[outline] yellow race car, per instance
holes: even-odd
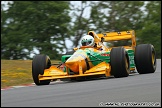
[[[128,76],[136,70],[140,74],[150,73],[154,73],[156,69],[156,55],[154,47],[152,44],[141,44],[136,46],[135,30],[129,30],[129,31],[113,32],[108,32],[97,34],[93,31],[89,31],[88,34],[81,39],[81,46],[78,48],[74,48],[74,53],[70,54],[66,54],[61,57],[61,63],[57,65],[59,66],[54,66],[51,62],[49,56],[42,54],[37,55],[33,58],[32,65],[32,74],[33,80],[36,85],[46,85],[50,84],[51,81],[55,81],[57,79],[77,79],[81,78],[97,76],[97,77],[106,76],[104,77],[114,76],[115,78],[126,77]],[[118,41],[122,41],[124,40],[129,41],[130,44],[124,44],[122,46],[120,42],[120,44],[116,44],[117,40]],[[105,42],[106,42],[110,45],[106,46],[104,43]],[[118,46],[114,46],[115,44]],[[111,44],[109,43],[114,42]]]

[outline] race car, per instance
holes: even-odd
[[[88,34],[81,39],[81,46],[77,48],[77,47],[73,49],[74,52],[70,54],[66,54],[61,57],[61,63],[56,66],[56,65],[52,64],[49,56],[44,54],[39,54],[35,56],[34,57],[32,63],[32,74],[33,80],[36,85],[46,85],[50,84],[51,81],[55,81],[58,79],[65,79],[76,80],[81,78],[97,76],[98,77],[104,76],[105,77],[114,76],[115,78],[126,77],[133,73],[145,74],[148,73],[154,73],[156,69],[156,54],[154,46],[151,44],[142,44],[136,45],[136,41],[135,32],[134,30],[128,30],[130,31],[112,32],[108,32],[96,34],[94,31],[89,31]],[[129,44],[123,45],[116,44],[118,46],[114,46],[116,42],[118,41],[122,41],[124,40],[129,41]],[[109,43],[113,42],[113,44],[106,45],[103,43]]]

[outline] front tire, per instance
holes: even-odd
[[[129,75],[130,71],[130,67],[128,53],[126,51],[123,47],[118,47],[120,48],[112,48],[111,52],[110,53],[110,60],[111,70],[111,74],[114,75],[115,78],[126,77]]]
[[[155,50],[153,45],[149,44],[141,44],[137,46],[136,45],[135,52],[135,62],[136,68],[139,74],[154,73],[156,69],[156,64],[157,66],[156,61],[156,55]]]
[[[44,70],[49,68],[51,66],[51,62],[49,57],[45,55],[37,55],[33,58],[32,65],[32,76],[35,84],[38,85],[49,85],[49,84],[51,80],[39,80],[39,74],[42,75],[44,74]]]

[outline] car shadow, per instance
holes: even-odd
[[[113,76],[105,77],[104,75],[100,77],[91,77],[93,76],[87,77],[82,77],[81,79],[75,80],[76,79],[71,80],[70,78],[66,79],[60,79],[56,81],[51,81],[50,85],[60,84],[73,83],[85,82],[90,81],[104,80],[111,79],[117,79]],[[131,75],[130,73],[128,77],[130,77],[135,76],[140,74],[137,73],[131,73]],[[127,78],[125,77],[120,77],[123,78]]]

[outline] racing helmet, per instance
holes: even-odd
[[[86,35],[82,37],[81,41],[81,45],[84,46],[92,46],[92,48],[95,44],[94,39],[91,35]]]

